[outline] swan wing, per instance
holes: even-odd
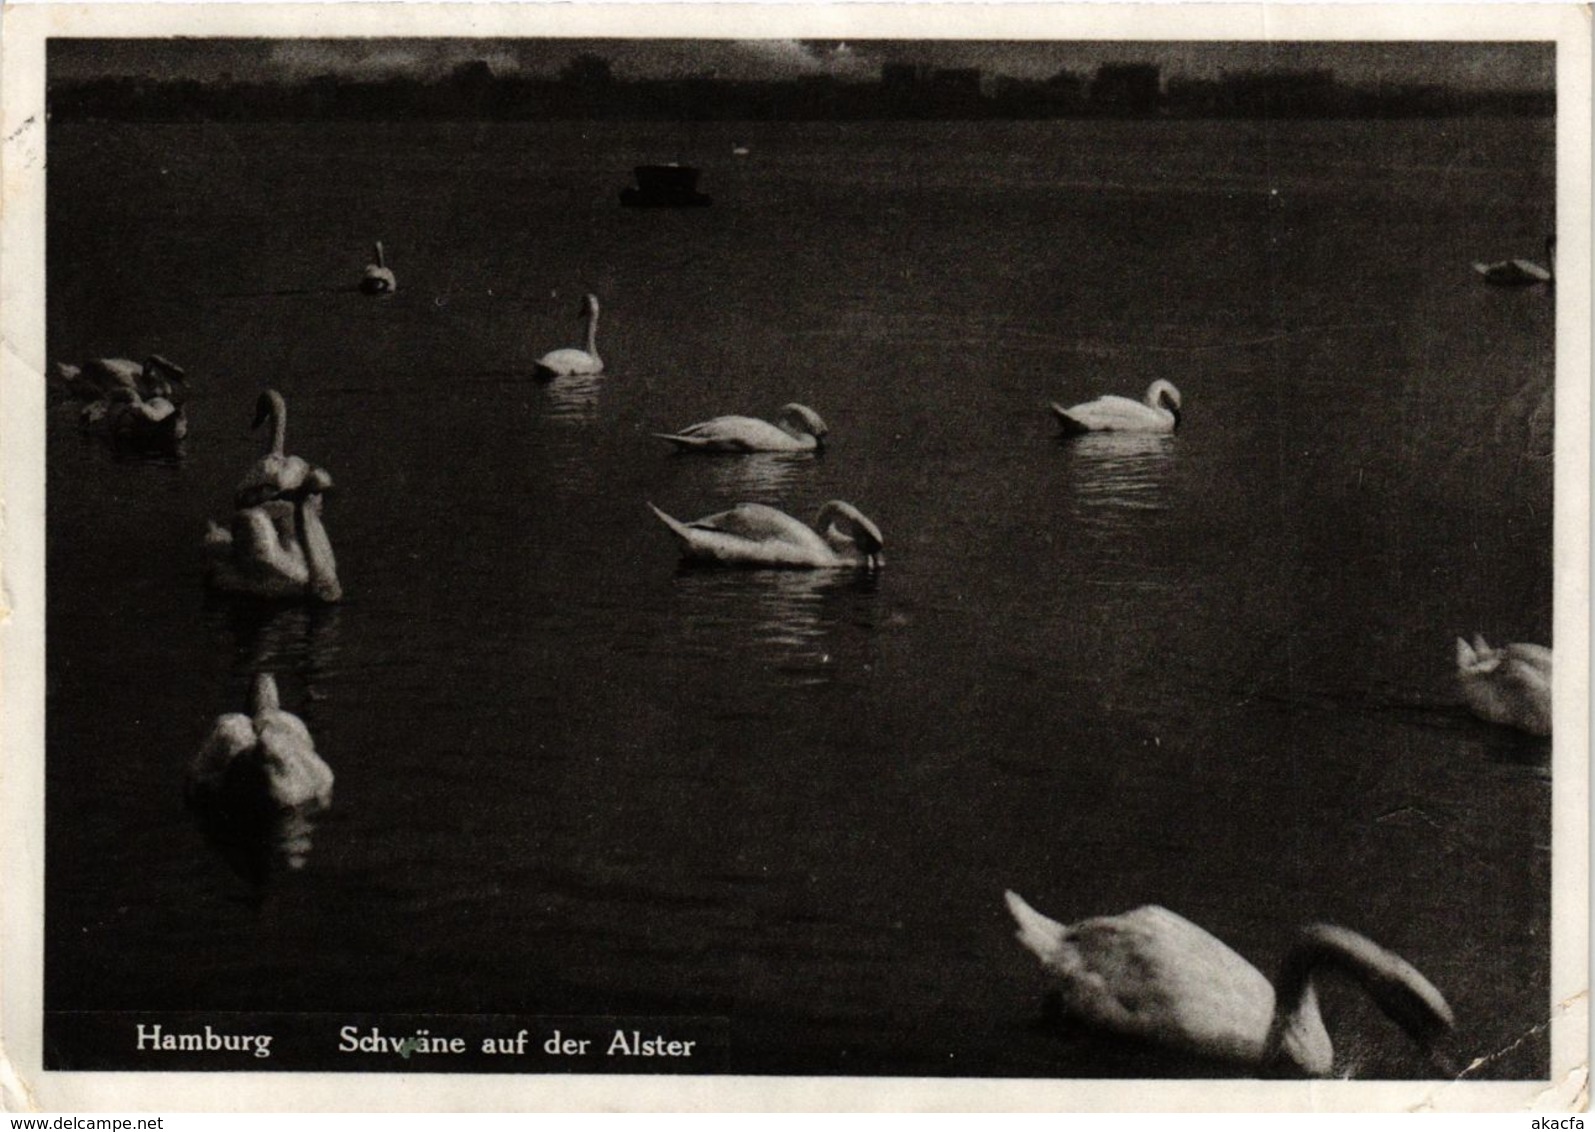
[[[218,788],[228,769],[239,756],[254,747],[257,738],[253,722],[249,716],[239,713],[229,713],[218,717],[207,740],[189,767],[188,786],[191,793],[212,791]]]
[[[1175,423],[1173,415],[1165,410],[1150,406],[1143,402],[1117,395],[1105,395],[1093,401],[1083,403],[1064,409],[1055,405],[1054,410],[1067,425],[1071,423],[1087,431],[1173,431]]]
[[[765,505],[744,503],[728,510],[685,523],[671,518],[657,508],[652,508],[680,539],[688,556],[732,564],[775,566],[823,566],[836,564],[836,555],[818,534],[791,516]]]
[[[296,456],[269,453],[255,462],[245,473],[235,490],[235,506],[240,509],[253,507],[303,486],[313,470],[306,460]]]
[[[314,803],[324,808],[330,804],[333,780],[332,771],[316,752],[308,728],[295,714],[279,709],[269,709],[256,716],[262,760],[273,799],[282,808],[297,808]]]
[[[742,452],[795,450],[814,446],[813,437],[796,438],[772,423],[752,417],[727,415],[696,423],[662,437],[683,447]]]
[[[1056,976],[1066,1011],[1097,1027],[1214,1057],[1251,1062],[1264,1058],[1274,1011],[1274,991],[1268,980],[1247,961],[1206,931],[1162,907],[1146,906],[1122,915],[1089,919],[1067,928],[1049,968]]]

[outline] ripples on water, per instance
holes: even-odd
[[[1270,970],[1300,921],[1338,920],[1403,952],[1447,993],[1471,1050],[1509,1050],[1485,1075],[1544,1074],[1549,871],[1546,748],[1470,719],[1451,686],[1453,636],[1550,641],[1552,296],[1479,287],[1470,260],[1535,245],[1552,224],[1547,124],[1471,123],[1076,123],[677,127],[666,124],[51,127],[50,358],[161,351],[196,377],[182,461],[125,461],[76,437],[72,409],[53,407],[49,423],[48,1000],[50,1007],[726,1014],[738,1071],[1047,1076],[1200,1071],[1033,1028],[1040,988],[1001,908],[1005,886],[1066,919],[1164,902]],[[182,812],[182,769],[256,671],[273,671],[339,782],[303,868],[248,901]],[[267,382],[288,397],[289,448],[334,473],[326,517],[348,599],[333,610],[263,610],[204,597],[200,537],[261,445],[247,410]],[[888,566],[881,574],[685,570],[646,501],[686,519],[755,501],[807,520],[831,498],[852,501],[883,528]],[[833,429],[824,455],[684,458],[650,435],[725,412],[761,415],[791,400],[814,406]],[[1178,437],[1059,440],[1046,404],[1143,390],[1157,376],[1176,381],[1187,414]],[[753,152],[734,166],[702,158],[712,209],[619,209],[614,196],[638,161],[728,153],[733,131]],[[600,294],[605,376],[534,381],[532,360],[569,336],[568,294]],[[1427,1073],[1393,1030],[1335,991],[1325,1008],[1357,1032],[1346,1054],[1360,1076]],[[380,234],[402,284],[379,302],[347,290]],[[127,171],[115,195],[92,191],[102,162]]]

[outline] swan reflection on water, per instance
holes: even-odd
[[[824,684],[836,678],[836,627],[849,621],[850,598],[873,595],[881,582],[879,573],[861,572],[765,570],[761,571],[723,570],[683,561],[677,569],[674,584],[680,654],[718,660],[729,655],[786,674],[798,685]]]
[[[551,378],[544,387],[544,395],[548,404],[547,419],[552,423],[565,427],[584,427],[596,420],[600,394],[604,379],[602,375],[578,374]]]
[[[303,869],[312,847],[313,817],[332,807],[333,772],[317,753],[309,729],[297,715],[282,709],[274,675],[261,671],[252,678],[248,714],[233,711],[219,716],[202,748],[189,766],[184,795],[202,833],[234,871],[259,892],[278,871]]]
[[[815,456],[811,453],[770,453],[766,452],[724,457],[716,456],[696,462],[705,468],[709,490],[716,497],[731,501],[776,502],[789,496],[797,483],[799,475],[812,466]]]
[[[262,671],[291,672],[305,685],[307,700],[322,699],[325,680],[335,672],[341,648],[340,622],[343,615],[341,607],[324,605],[291,605],[230,601],[213,594],[204,611],[205,621],[216,637],[231,637],[234,656],[233,671],[246,677]]]

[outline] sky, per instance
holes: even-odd
[[[987,73],[1042,79],[1065,69],[1087,76],[1104,62],[1151,62],[1160,65],[1165,75],[1212,79],[1226,72],[1274,68],[1332,68],[1343,83],[1439,83],[1473,89],[1553,89],[1554,45],[1541,43],[1498,44],[1453,42],[1265,43],[862,40],[462,39],[355,38],[351,39],[192,39],[52,40],[50,76],[60,79],[121,75],[214,80],[228,74],[237,81],[296,80],[324,74],[357,80],[400,76],[433,77],[480,58],[501,75],[553,76],[575,55],[586,52],[603,56],[622,79],[712,74],[722,79],[788,79],[804,75],[829,75],[846,80],[876,79],[884,62],[911,62],[943,67],[978,67]]]

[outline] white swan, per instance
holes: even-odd
[[[1474,714],[1487,721],[1512,726],[1537,736],[1550,736],[1552,727],[1552,651],[1542,645],[1516,643],[1493,650],[1480,635],[1475,634],[1472,644],[1458,637],[1456,650],[1458,679],[1463,695]]]
[[[1525,259],[1514,259],[1490,263],[1474,262],[1472,266],[1483,278],[1485,282],[1500,286],[1527,286],[1554,282],[1555,258],[1555,236],[1550,236],[1544,241],[1548,268]]]
[[[374,246],[375,262],[366,265],[359,289],[366,294],[379,295],[390,294],[397,290],[396,277],[392,271],[386,264],[382,242],[377,241]]]
[[[89,402],[101,400],[117,390],[126,389],[145,399],[158,397],[181,402],[186,391],[186,371],[160,355],[152,354],[142,364],[123,358],[98,358],[87,360],[81,367],[57,362],[57,373],[64,383],[69,397]]]
[[[134,388],[118,386],[101,398],[85,406],[79,413],[79,426],[84,432],[103,432],[114,444],[143,451],[172,451],[187,434],[187,422],[184,410],[164,397],[141,398]]]
[[[294,490],[304,483],[312,468],[303,458],[285,454],[287,412],[284,399],[275,389],[266,389],[257,399],[254,417],[250,426],[252,430],[269,420],[271,424],[271,437],[269,450],[247,470],[235,490],[235,507],[247,508]]]
[[[1453,1013],[1441,994],[1409,963],[1350,930],[1322,923],[1307,928],[1282,964],[1277,990],[1256,968],[1206,931],[1164,908],[1148,905],[1119,916],[1092,918],[1069,926],[1050,920],[1009,890],[1006,901],[1019,927],[1017,936],[1054,978],[1064,1013],[1093,1027],[1206,1056],[1261,1067],[1284,1067],[1312,1076],[1326,1076],[1332,1069],[1332,1047],[1319,1012],[1313,977],[1319,971],[1338,970],[1359,982],[1384,1011],[1432,1056],[1435,1043],[1453,1026]]]
[[[262,790],[265,800],[279,809],[325,809],[331,806],[334,774],[316,752],[310,731],[299,717],[282,709],[274,677],[269,673],[257,673],[254,679],[250,699],[250,714],[228,713],[217,717],[211,733],[188,770],[188,788],[191,801],[206,802],[223,792],[230,782],[244,781],[248,788]]]
[[[599,302],[594,294],[586,294],[577,315],[586,319],[586,350],[571,348],[557,349],[546,354],[534,364],[534,371],[540,378],[581,375],[596,375],[603,371],[603,363],[596,350],[596,333],[599,314]]]
[[[1151,384],[1143,401],[1139,402],[1122,396],[1106,395],[1096,400],[1065,408],[1054,402],[1051,407],[1066,434],[1106,431],[1154,433],[1173,433],[1180,423],[1181,396],[1178,390],[1170,381],[1159,379]]]
[[[211,521],[204,543],[211,558],[210,584],[222,591],[269,599],[308,598],[331,603],[342,597],[331,542],[321,521],[322,493],[331,487],[331,478],[323,469],[312,469],[299,486],[267,501],[235,510],[230,531]]]
[[[816,412],[800,404],[792,403],[783,406],[773,423],[745,416],[722,416],[687,426],[674,434],[653,434],[687,451],[736,452],[784,452],[811,451],[821,448],[828,431],[825,423]]]
[[[813,529],[779,510],[761,504],[741,503],[732,509],[682,524],[650,503],[650,508],[680,540],[684,559],[722,564],[761,567],[816,568],[863,565],[873,569],[884,564],[882,535],[876,525],[850,504],[833,500],[820,507]]]

